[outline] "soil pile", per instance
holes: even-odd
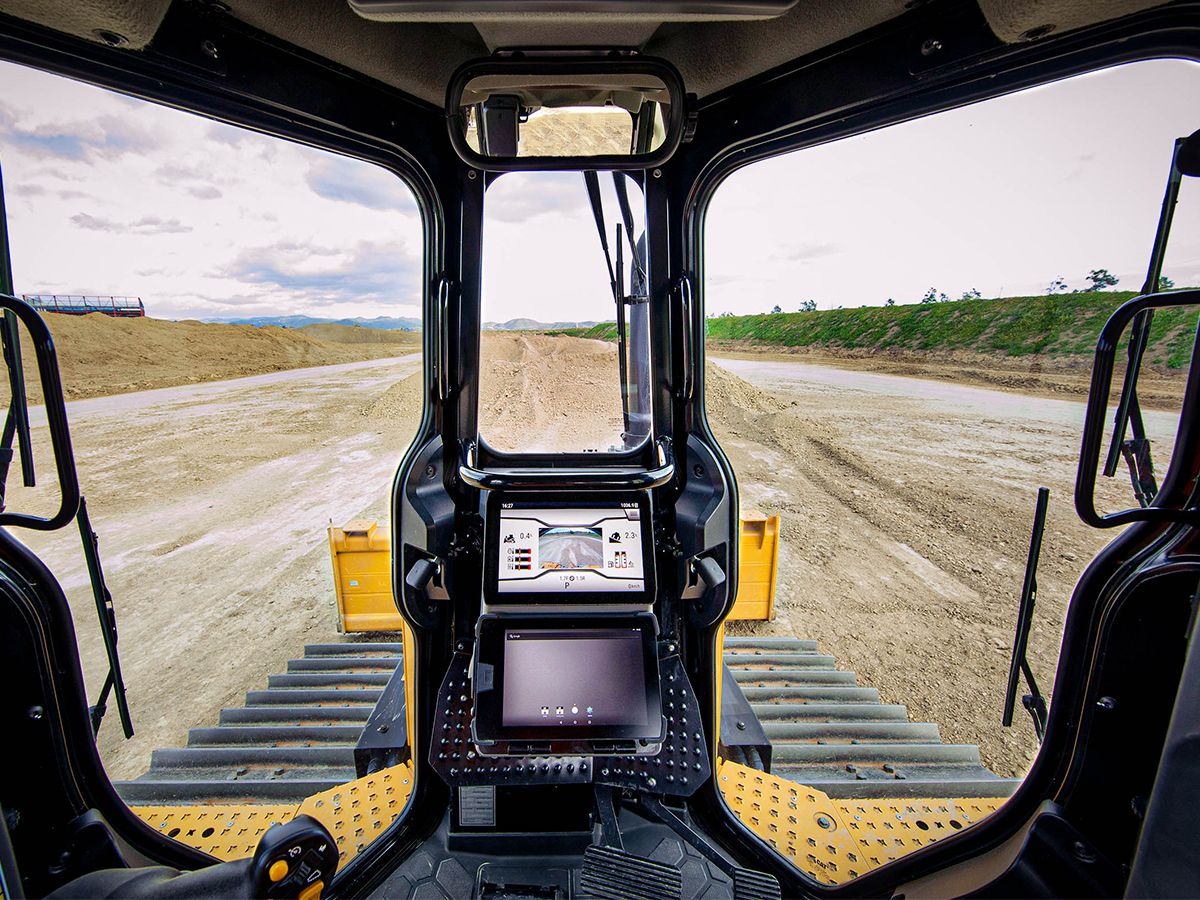
[[[49,314],[45,317],[54,337],[65,394],[68,400],[219,380],[299,368],[398,356],[420,350],[420,334],[331,325],[294,329],[186,321],[179,322],[146,318],[114,318],[101,314],[78,316]],[[29,394],[33,403],[40,402],[40,391],[32,349],[26,341],[23,345]]]

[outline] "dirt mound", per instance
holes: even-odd
[[[415,332],[373,328],[327,323],[303,326],[296,330],[310,337],[326,342],[342,344],[402,344],[417,350],[421,347],[421,332]]]
[[[46,318],[54,338],[66,397],[70,400],[240,377],[284,370],[396,356],[419,350],[419,344],[389,339],[367,342],[346,339],[328,340],[301,329],[136,318],[120,319],[98,314],[75,316],[48,314]],[[23,346],[30,395],[34,402],[41,402],[32,348]],[[344,332],[372,331],[333,325]]]
[[[620,445],[623,425],[616,344],[572,337],[520,333],[483,335],[479,412],[479,430],[491,446],[501,450],[532,452],[605,451]]]
[[[419,371],[390,386],[382,395],[363,404],[359,409],[360,415],[379,425],[388,424],[411,431],[414,425],[419,422],[422,410],[422,386],[424,377],[423,372]]]

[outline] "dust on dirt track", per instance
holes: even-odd
[[[821,379],[781,374],[753,361],[725,360],[707,367],[708,417],[737,471],[744,506],[783,512],[783,534],[776,622],[730,628],[811,637],[890,701],[906,703],[914,719],[937,722],[946,740],[980,743],[986,762],[1000,774],[1021,774],[1036,748],[1024,717],[1010,731],[999,728],[1001,699],[1036,486],[1049,483],[1053,492],[1030,655],[1036,675],[1050,688],[1067,597],[1083,567],[1109,536],[1082,527],[1069,507],[1081,405],[980,391],[983,414],[912,379],[886,377],[873,387],[826,368]],[[392,475],[416,428],[421,409],[420,359],[411,357],[74,402],[69,411],[78,464],[117,608],[121,653],[138,735],[125,743],[115,721],[104,723],[99,748],[113,778],[133,777],[146,767],[151,749],[185,744],[188,728],[208,725],[309,643],[336,639],[326,525],[364,516],[386,521]],[[487,437],[498,446],[552,449],[562,442],[606,447],[621,426],[613,346],[564,336],[485,335],[482,407]],[[19,535],[41,551],[65,586],[76,622],[89,695],[95,698],[107,669],[76,534],[70,529],[51,535]],[[1125,503],[1125,485],[1115,483],[1113,499]],[[742,365],[746,381],[724,367]]]

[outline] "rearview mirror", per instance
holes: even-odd
[[[531,59],[516,57],[473,62],[459,69],[449,84],[446,109],[451,144],[464,162],[476,168],[493,171],[605,169],[612,170],[653,168],[667,161],[683,139],[684,93],[678,73],[667,63],[654,59],[558,58]]]
[[[1076,510],[1083,521],[1096,527],[1114,527],[1137,521],[1200,521],[1200,513],[1190,504],[1192,489],[1173,464],[1174,447],[1193,447],[1200,431],[1200,333],[1197,326],[1200,290],[1184,290],[1138,296],[1119,307],[1103,328],[1098,341],[1086,411],[1075,493]],[[1144,349],[1132,355],[1138,365],[1129,376],[1128,344],[1138,339],[1139,319],[1145,325]],[[1118,464],[1101,468],[1101,453],[1107,449]],[[1098,481],[1102,472],[1113,480]],[[1140,504],[1126,508],[1131,498]],[[1114,399],[1114,381],[1120,392]]]
[[[3,351],[4,377],[0,379],[0,413],[4,419],[0,445],[0,527],[20,527],[46,531],[55,530],[72,521],[80,505],[80,495],[67,422],[67,416],[53,339],[43,319],[29,304],[10,295],[0,294],[0,347]],[[48,477],[49,460],[53,460],[57,483]],[[10,510],[14,504],[23,511]],[[35,456],[38,461],[35,475]]]

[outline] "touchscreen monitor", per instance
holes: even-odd
[[[653,560],[647,500],[633,499],[609,502],[539,503],[512,501],[499,502],[489,518],[488,602],[599,602],[650,603],[653,595]]]
[[[616,616],[588,616],[579,618],[490,615],[480,618],[473,684],[475,708],[475,738],[484,745],[521,741],[584,743],[595,741],[661,741],[663,726],[657,645],[657,625],[651,613]]]

